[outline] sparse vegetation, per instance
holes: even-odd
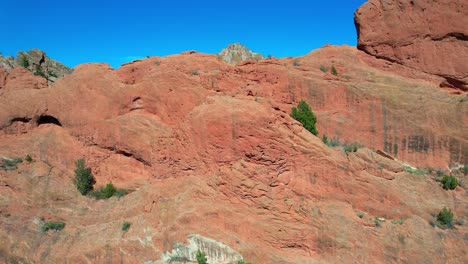
[[[196,255],[196,259],[198,264],[208,264],[206,254],[202,251],[201,250],[197,250]]]
[[[325,133],[322,137],[322,140],[324,144],[328,145],[328,138]]]
[[[75,177],[74,181],[73,181],[78,190],[82,195],[86,195],[87,194],[94,189],[93,188],[93,187],[96,182],[96,181],[92,173],[90,168],[85,166],[85,161],[82,159],[80,159],[75,162],[76,168],[74,172],[75,173]]]
[[[298,62],[300,61],[295,60],[294,62],[293,60],[293,66],[297,67],[302,65]]]
[[[443,227],[453,228],[453,214],[451,210],[445,207],[439,213],[437,216],[437,220],[439,224]]]
[[[376,227],[381,227],[382,225],[382,221],[377,218],[375,218],[374,221]]]
[[[50,70],[48,70],[48,75],[52,77],[58,78],[57,74],[56,74]]]
[[[468,166],[466,163],[463,167],[463,173],[464,175],[468,175]]]
[[[236,263],[239,264],[252,264],[249,262],[245,262],[244,260],[240,260]]]
[[[359,213],[358,211],[357,216],[362,219],[365,215],[364,213],[360,212]]]
[[[391,223],[396,225],[399,224],[400,225],[404,223],[405,219],[402,218],[400,219],[391,220]]]
[[[334,138],[330,140],[328,139],[327,138],[327,142],[326,144],[330,147],[336,147],[341,145],[341,143],[337,137],[334,137]]]
[[[320,65],[320,70],[325,73],[329,70],[328,69],[326,66],[322,65]]]
[[[24,161],[20,158],[12,158],[14,159],[7,158],[3,158],[1,159],[0,160],[0,168],[4,170],[16,170],[17,168],[17,164],[21,163]]]
[[[350,144],[343,144],[343,148],[345,152],[357,152],[357,151],[361,146],[360,144],[356,143],[352,143]]]
[[[160,66],[161,62],[160,61],[156,61],[155,64],[155,65]]]
[[[331,140],[327,138],[325,134],[322,139],[322,140],[327,146],[332,147],[342,146],[345,152],[357,152],[358,149],[362,147],[362,145],[358,143],[351,143],[349,144],[340,142],[339,138],[335,137],[332,139]]]
[[[403,170],[412,174],[420,175],[424,175],[427,173],[423,170],[418,168],[414,168],[409,166],[404,166]]]
[[[339,75],[338,74],[338,73],[334,65],[332,65],[331,68],[331,74],[333,74],[335,76]]]
[[[36,65],[35,72],[34,70],[34,75],[39,76],[40,76],[47,79],[47,77],[45,73],[44,73],[39,65]]]
[[[192,73],[192,75],[199,75],[199,74],[198,70],[193,70]]]
[[[51,222],[47,222],[42,225],[41,229],[43,232],[47,232],[49,230],[59,231],[63,229],[64,229],[65,225],[66,224],[62,221],[57,222],[49,221]]]
[[[125,189],[117,189],[112,183],[108,183],[105,187],[100,187],[95,190],[89,191],[88,195],[97,199],[108,199],[114,196],[119,197],[121,197],[127,194],[129,192]]]
[[[445,175],[442,179],[441,181],[442,185],[445,190],[453,190],[457,187],[459,183],[458,184],[458,180],[455,176],[449,175]]]
[[[130,228],[131,227],[131,223],[127,221],[125,221],[122,225],[122,230],[123,232],[127,232]]]
[[[29,61],[26,56],[23,55],[21,60],[20,62],[20,66],[26,68],[28,68],[30,65]]]
[[[312,111],[309,105],[303,100],[301,100],[298,104],[298,106],[292,108],[291,117],[300,122],[304,127],[306,129],[314,135],[316,136],[318,133],[316,126],[317,119],[315,115]]]
[[[34,160],[32,158],[28,153],[25,158],[25,161],[29,163],[30,163]]]

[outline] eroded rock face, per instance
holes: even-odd
[[[468,55],[468,6],[466,1],[450,0],[431,1],[413,0],[370,0],[358,9],[355,14],[355,22],[358,34],[358,48],[374,56],[405,65],[409,67],[440,76],[446,79],[441,85],[468,91],[468,67],[466,62]]]
[[[230,44],[227,48],[223,49],[218,55],[219,56],[225,61],[231,64],[236,64],[243,61],[252,60],[258,60],[263,59],[263,56],[260,54],[247,49],[246,47],[239,43],[233,43],[235,44]]]
[[[448,192],[430,175],[423,176],[404,172],[402,161],[414,166],[446,169],[449,164],[467,164],[467,143],[468,105],[465,96],[444,93],[431,78],[420,79],[419,71],[400,70],[384,64],[379,68],[370,67],[384,62],[354,48],[329,46],[299,58],[250,61],[234,65],[225,63],[213,55],[189,53],[161,58],[153,57],[127,64],[116,70],[105,64],[83,64],[48,89],[2,89],[0,95],[0,158],[11,159],[29,154],[34,161],[19,163],[15,170],[0,170],[0,212],[10,217],[0,217],[0,254],[6,262],[59,263],[167,263],[179,253],[190,260],[195,249],[203,249],[212,259],[232,261],[242,257],[253,263],[341,263],[344,259],[354,263],[387,263],[396,262],[419,263],[462,263],[466,253],[452,246],[465,240],[467,225],[444,231],[430,226],[431,213],[440,211],[443,206],[450,206],[457,218],[467,215],[466,186]],[[75,161],[83,157],[97,179],[97,187],[112,182],[116,187],[130,189],[131,193],[123,197],[97,201],[79,194],[72,182]],[[301,98],[306,100],[317,115],[319,136],[337,137],[343,142],[357,142],[367,146],[348,154],[340,147],[330,148],[288,115]],[[63,231],[41,232],[42,217],[47,221],[64,221],[67,225]],[[121,231],[124,220],[133,223],[127,232]],[[330,78],[331,65],[337,69],[337,76]],[[387,220],[377,226],[375,218]],[[460,173],[459,180],[467,181],[467,177]]]

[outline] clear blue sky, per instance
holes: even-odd
[[[190,1],[170,0],[164,1],[152,0],[77,0],[73,1],[61,0],[0,0],[0,22],[2,29],[0,36],[0,51],[4,56],[15,55],[20,50],[28,50],[32,48],[42,49],[51,57],[71,67],[87,62],[106,62],[116,67],[125,62],[149,55],[163,56],[193,49],[204,53],[217,53],[230,43],[240,42],[255,51],[266,55],[270,54],[277,57],[298,56],[305,54],[328,43],[356,45],[357,39],[353,21],[353,13],[366,0],[336,0],[324,1],[302,0],[269,1],[259,0],[237,0],[233,1],[213,0],[197,0]]]

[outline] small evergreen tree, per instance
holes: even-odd
[[[97,182],[92,174],[91,169],[85,166],[85,161],[82,159],[80,159],[75,162],[76,168],[74,172],[75,174],[74,184],[82,195],[86,195],[88,193],[93,190],[93,185]]]
[[[197,262],[199,264],[208,264],[206,255],[203,251],[199,250],[196,252],[196,256]]]
[[[315,115],[312,111],[309,105],[303,100],[301,100],[298,104],[298,106],[292,108],[291,117],[300,122],[304,127],[306,129],[316,136],[318,133],[316,126],[317,119]]]
[[[130,229],[131,225],[131,223],[127,221],[125,221],[122,225],[122,231],[126,232]]]
[[[332,65],[331,68],[331,73],[335,76],[339,75],[338,74],[338,73],[334,65]]]

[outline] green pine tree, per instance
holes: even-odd
[[[291,117],[300,122],[304,127],[306,129],[316,136],[318,134],[318,130],[316,129],[316,125],[317,119],[315,115],[312,111],[309,105],[303,100],[301,100],[298,104],[298,106],[292,108]]]
[[[82,159],[80,159],[75,162],[76,168],[74,172],[75,174],[75,178],[73,182],[81,194],[84,195],[88,194],[89,192],[93,190],[93,185],[97,182],[92,174],[91,169],[85,166],[85,161]]]

